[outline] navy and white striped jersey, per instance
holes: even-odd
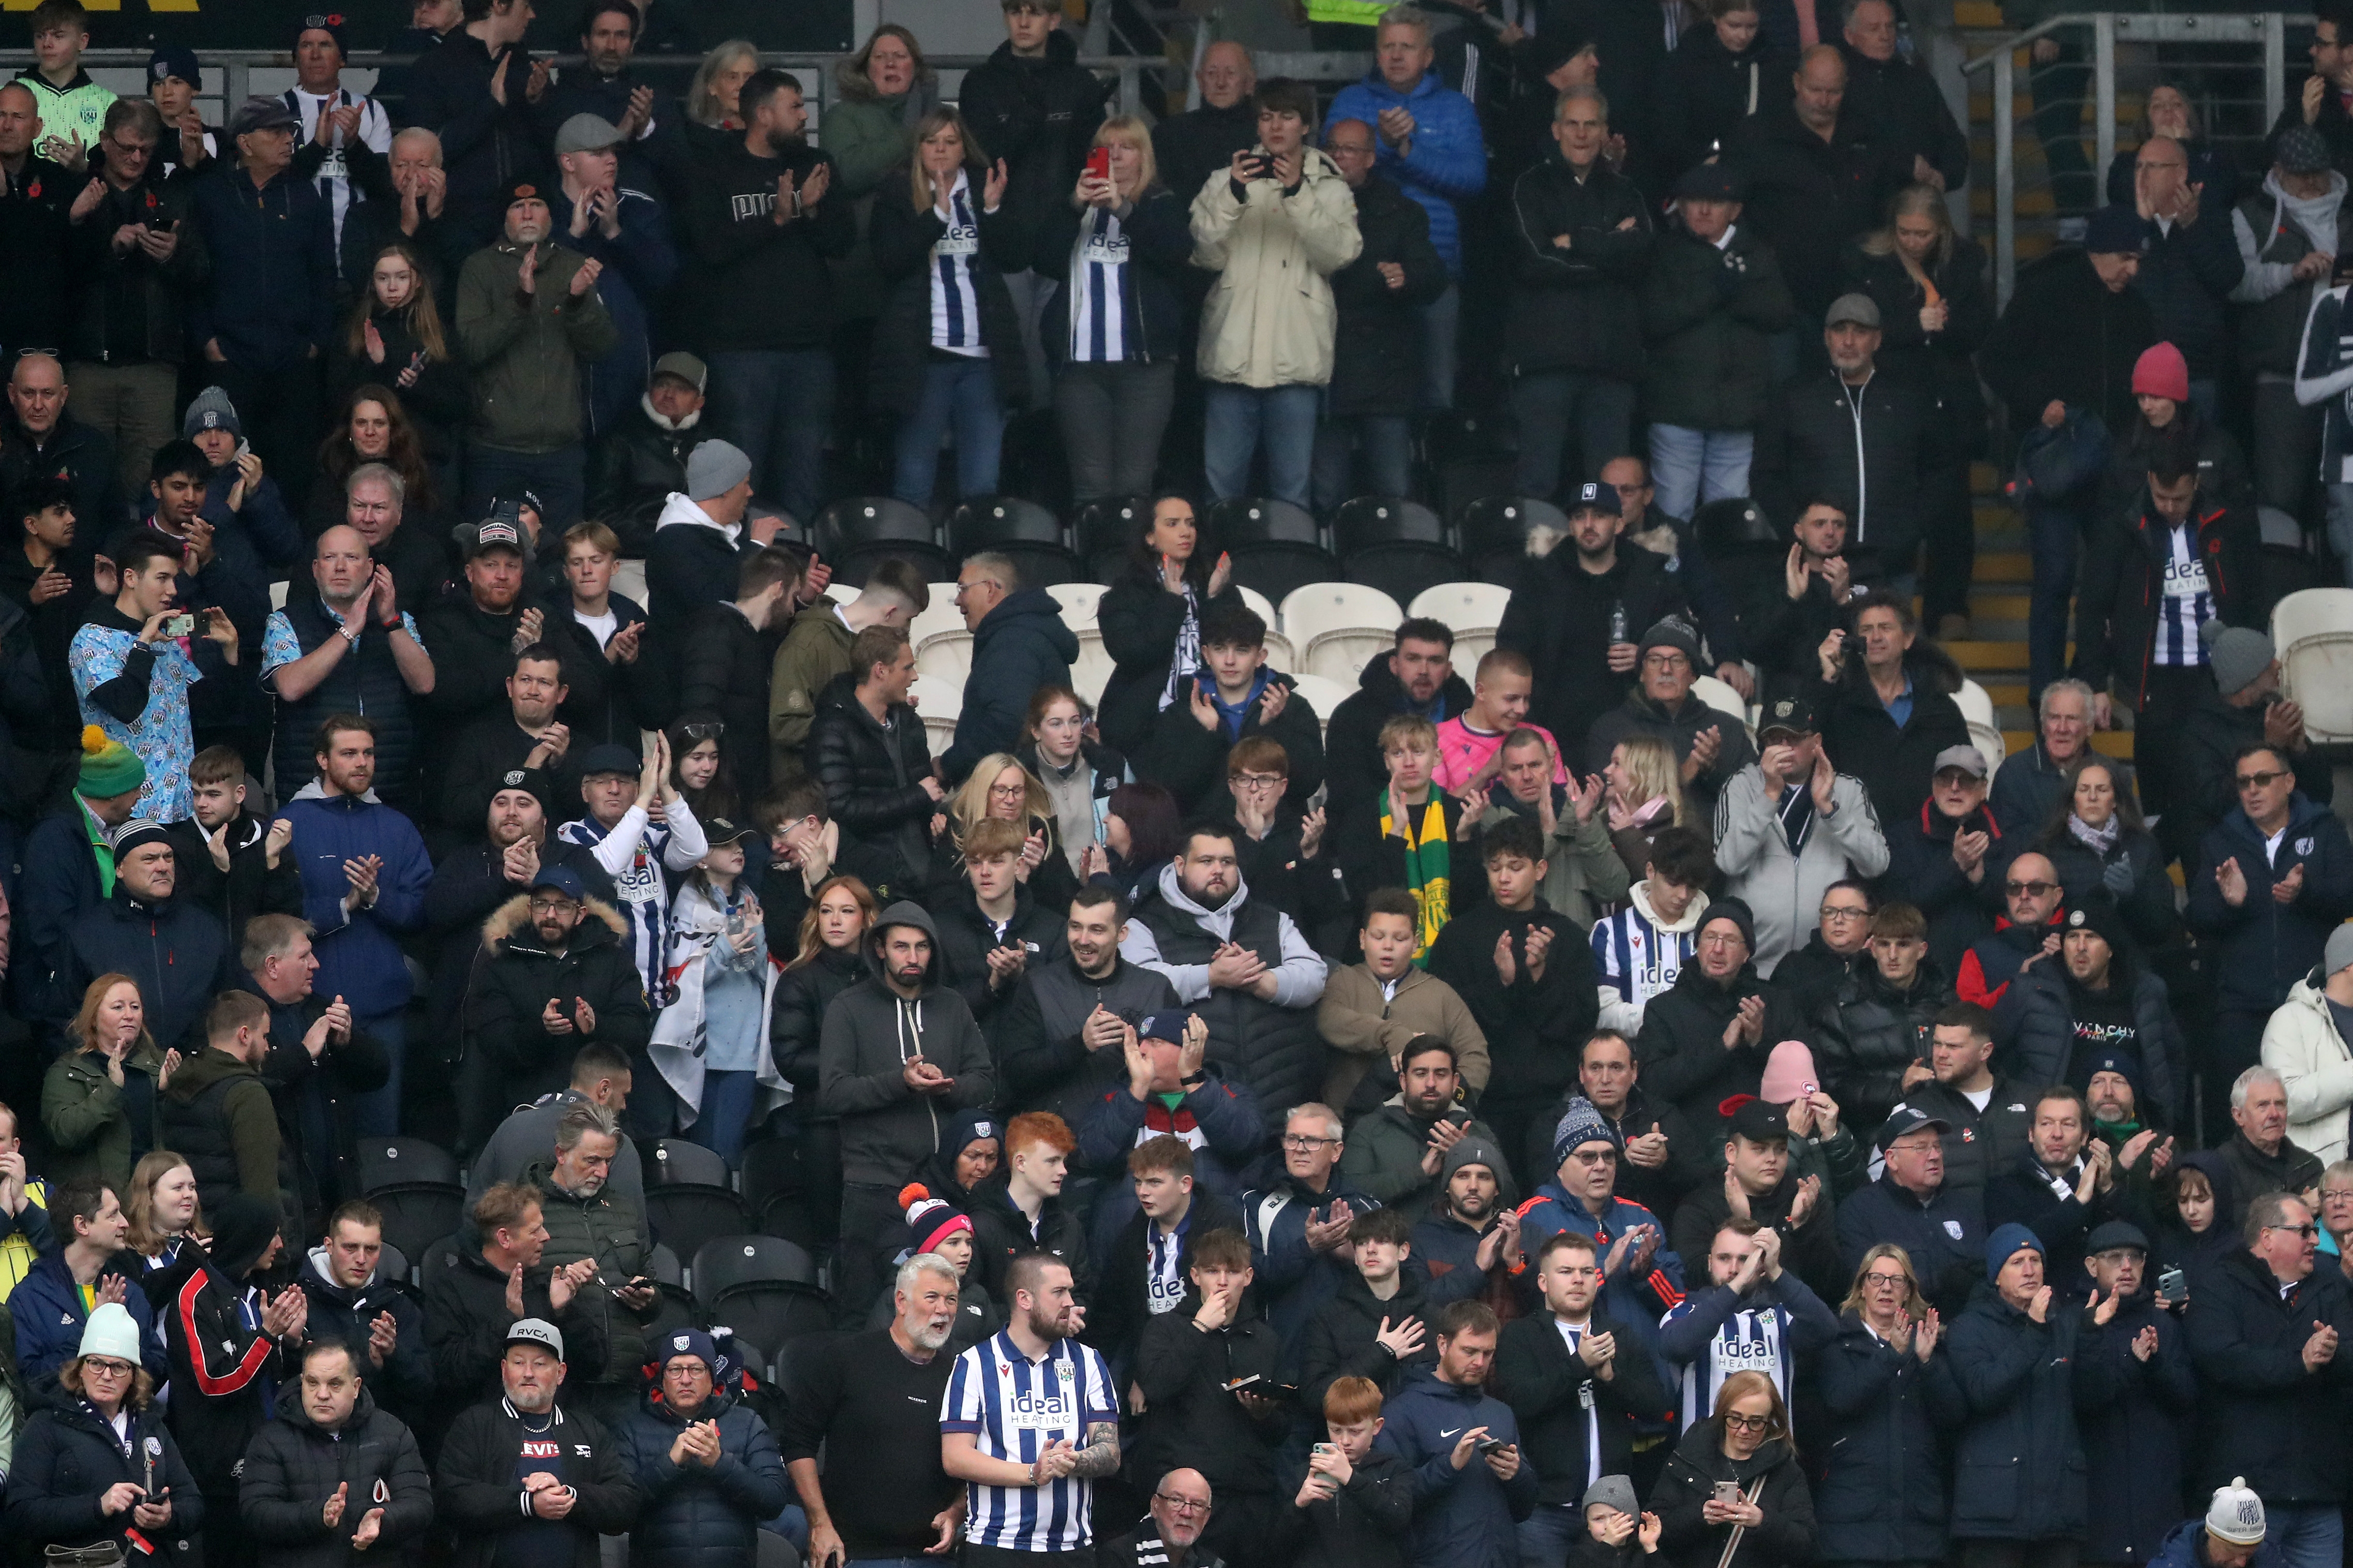
[[[2348,287],[2340,286],[2315,291],[2306,320],[2295,384],[2296,401],[2306,407],[2320,405],[2326,409],[2319,476],[2326,484],[2353,483],[2353,321],[2347,318]]]
[[[2198,629],[2220,613],[2198,546],[2198,533],[2193,524],[2172,525],[2166,537],[2167,558],[2161,579],[2161,598],[2155,637],[2153,664],[2168,667],[2196,667],[2207,663],[2207,654]],[[2152,525],[2163,520],[2151,517]]]
[[[1069,360],[1074,363],[1117,363],[1129,358],[1131,341],[1138,335],[1129,319],[1126,271],[1132,255],[1132,241],[1113,212],[1091,206],[1082,223],[1069,275]]]
[[[666,962],[673,891],[671,878],[692,868],[709,851],[707,837],[682,798],[667,804],[664,823],[651,823],[643,806],[632,805],[608,834],[592,816],[560,825],[556,837],[563,843],[585,847],[614,883],[616,906],[630,928],[624,942],[646,987],[649,1007],[658,1012],[664,1004]]]
[[[1712,1415],[1724,1381],[1740,1371],[1762,1373],[1780,1390],[1785,1409],[1789,1405],[1793,1366],[1788,1334],[1790,1314],[1786,1307],[1773,1305],[1735,1310],[1709,1341],[1704,1355],[1681,1367],[1679,1428],[1685,1431]],[[1692,1311],[1696,1295],[1679,1303],[1661,1318],[1662,1329]]]
[[[950,215],[944,233],[934,245],[930,294],[932,311],[931,342],[933,348],[972,357],[985,357],[988,352],[983,342],[976,269],[981,247],[969,179],[960,168],[950,196]]]
[[[392,135],[388,113],[374,100],[338,87],[332,94],[314,94],[295,86],[281,93],[281,101],[301,120],[295,142],[298,150],[314,141],[321,118],[340,109],[357,107],[361,113],[353,137],[379,154],[388,154]],[[317,191],[329,203],[335,242],[340,246],[342,228],[352,204],[364,198],[351,178],[346,138],[340,128],[329,129],[326,154],[311,180]]]
[[[1692,959],[1697,923],[1707,902],[1704,893],[1695,894],[1681,921],[1662,922],[1649,901],[1647,880],[1633,885],[1627,907],[1595,921],[1589,937],[1601,997],[1600,1026],[1633,1034],[1640,1031],[1645,1004],[1672,986],[1682,967]]]
[[[1057,1340],[1043,1357],[1033,1362],[1016,1345],[1008,1330],[962,1352],[951,1372],[941,1411],[942,1433],[973,1433],[980,1455],[1024,1465],[1034,1462],[1047,1445],[1057,1439],[1082,1447],[1087,1426],[1118,1422],[1116,1400],[1106,1364],[1099,1353],[1071,1339]],[[969,1542],[1009,1550],[1063,1552],[1092,1545],[1092,1480],[1066,1475],[1039,1487],[968,1484],[965,1538]]]

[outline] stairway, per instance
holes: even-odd
[[[1986,689],[1994,704],[2007,754],[2021,751],[2034,742],[2034,718],[2027,700],[2028,660],[2027,629],[2031,569],[2022,522],[2000,495],[2000,472],[1989,462],[1971,466],[1977,549],[1971,601],[1972,637],[1944,645],[1968,677]],[[2130,713],[2117,708],[2119,729],[2094,733],[2094,748],[2104,754],[2128,759],[2131,754]]]

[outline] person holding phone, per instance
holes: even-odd
[[[1651,1510],[1660,1521],[1659,1548],[1672,1568],[1762,1568],[1809,1562],[1812,1554],[1816,1531],[1812,1500],[1790,1438],[1787,1408],[1771,1378],[1760,1372],[1742,1371],[1724,1380],[1710,1418],[1693,1426],[1674,1449],[1651,1498]]]
[[[2113,1315],[2084,1331],[2078,1360],[2105,1373],[2076,1408],[2088,1463],[2087,1486],[2104,1505],[2089,1512],[2082,1559],[2090,1563],[2155,1563],[2162,1556],[2161,1542],[2179,1521],[2185,1456],[2198,1405],[2198,1385],[2179,1321],[2150,1295],[2148,1237],[2135,1224],[2115,1219],[2092,1230],[2084,1260],[2093,1301],[2116,1303]]]

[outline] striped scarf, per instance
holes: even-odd
[[[1451,844],[1443,809],[1444,793],[1432,786],[1418,831],[1409,818],[1404,824],[1406,885],[1415,899],[1419,913],[1414,963],[1426,968],[1429,948],[1450,916]],[[1386,787],[1379,796],[1380,830],[1384,838],[1398,830]]]

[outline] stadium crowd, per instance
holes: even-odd
[[[2353,857],[2325,752],[2282,691],[2259,508],[2309,523],[2353,574],[2353,331],[2345,327],[2353,11],[2329,11],[2256,176],[2242,178],[2169,84],[2097,205],[2072,120],[2045,137],[2082,229],[1995,305],[1984,254],[1950,222],[1969,149],[1890,0],[1471,0],[1436,11],[1311,0],[1320,46],[1366,51],[1369,70],[1329,98],[1219,41],[1199,55],[1198,108],[1119,116],[1045,0],[1004,0],[1005,43],[947,100],[914,33],[885,24],[839,65],[828,109],[740,39],[703,50],[684,0],[587,0],[563,67],[522,47],[533,0],[417,0],[374,94],[345,85],[346,18],[307,16],[290,40],[298,85],[205,123],[195,54],[156,49],[142,99],[93,82],[81,4],[39,0],[31,68],[0,89],[0,1537],[28,1565],[344,1568],[362,1553],[491,1568],[752,1568],[788,1538],[813,1567],[960,1558],[970,1568],[1782,1568],[1847,1562],[1994,1568],[2340,1568],[2353,1439]],[[1519,540],[1493,647],[1456,668],[1456,627],[1409,615],[1328,713],[1285,670],[1211,503],[1455,496],[1482,461],[1458,408],[1514,430],[1493,489],[1559,509]],[[1078,637],[1030,556],[866,541],[839,580],[810,524],[845,499],[923,516],[996,495],[1125,519],[1093,623],[1112,672],[1082,695]],[[1970,467],[2000,453],[2031,546],[2033,743],[1990,766],[1957,704],[1974,563]],[[972,666],[944,751],[914,707],[912,637],[951,570]],[[799,1311],[782,1342],[754,1342],[727,1309],[769,1285]],[[735,1219],[691,1246],[681,1184]],[[682,96],[638,58],[702,55]]]

